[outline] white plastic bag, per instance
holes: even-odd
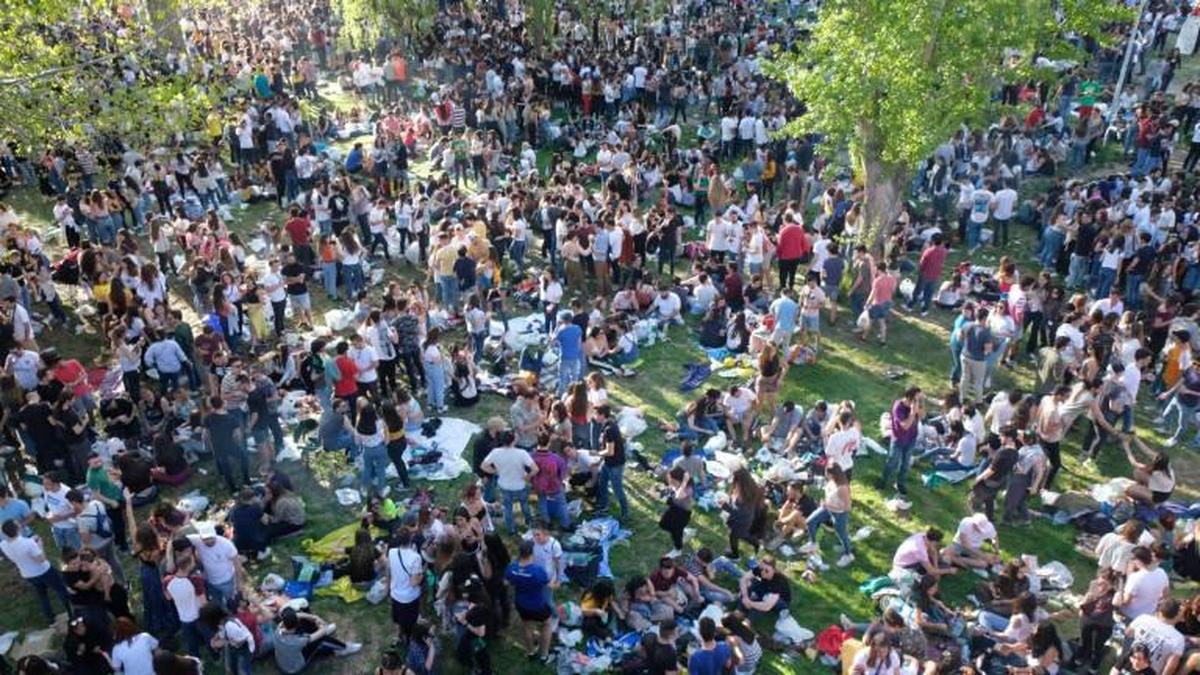
[[[366,595],[367,601],[372,604],[379,604],[385,600],[388,596],[388,589],[386,584],[383,579],[377,579],[371,586]]]
[[[793,645],[799,645],[810,641],[816,636],[813,632],[803,627],[785,610],[776,623],[774,631],[774,640]]]
[[[723,451],[729,443],[724,432],[719,431],[712,435],[705,443],[703,447],[707,454],[711,455],[719,451]]]

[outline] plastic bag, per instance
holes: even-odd
[[[865,309],[858,317],[856,321],[856,328],[860,331],[866,330],[870,322],[869,315]]]
[[[711,455],[718,451],[723,451],[728,444],[727,438],[724,432],[719,431],[714,434],[705,442],[704,447],[705,453]]]
[[[1042,579],[1044,587],[1055,589],[1066,589],[1071,587],[1074,581],[1073,575],[1066,565],[1059,561],[1051,561],[1037,568],[1036,575]]]
[[[337,597],[347,603],[354,603],[364,598],[365,594],[351,584],[349,577],[342,577],[337,579],[327,586],[317,589],[314,594],[319,597]]]
[[[814,637],[814,633],[803,627],[791,616],[789,612],[783,611],[776,623],[774,630],[774,640],[792,645],[799,645],[811,641]]]
[[[382,603],[388,596],[388,590],[387,585],[383,579],[377,579],[371,586],[366,594],[366,598],[369,603],[375,605]]]
[[[276,592],[281,591],[284,587],[286,582],[279,574],[269,573],[264,578],[260,585],[260,590],[267,592]]]

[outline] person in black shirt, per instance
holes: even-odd
[[[27,450],[32,450],[39,472],[45,473],[56,469],[58,464],[66,461],[65,449],[58,442],[54,427],[51,423],[52,409],[35,390],[26,393],[26,404],[19,409],[16,418],[23,432],[22,437],[33,446]]]
[[[988,445],[993,449],[988,467],[974,480],[968,503],[974,512],[985,512],[989,520],[994,520],[994,510],[995,500],[1002,488],[1007,485],[1011,473],[1018,459],[1018,451],[1016,445],[1016,432],[1012,425],[1006,425],[1002,430],[999,438],[993,436],[988,439]]]
[[[679,672],[678,654],[675,645],[677,627],[674,619],[665,619],[659,623],[656,640],[648,647],[646,656],[649,675],[672,675]]]
[[[657,230],[658,238],[658,272],[662,276],[664,267],[668,264],[671,276],[675,274],[676,251],[678,243],[678,233],[684,224],[681,216],[671,207],[667,207],[667,214]]]
[[[276,186],[276,198],[280,208],[285,208],[286,204],[295,200],[298,195],[298,182],[295,171],[295,156],[285,140],[280,140],[275,151],[272,155],[270,161],[270,170]]]
[[[624,522],[628,516],[628,504],[623,485],[623,477],[626,459],[625,452],[625,441],[617,424],[612,418],[610,405],[600,405],[595,414],[595,421],[601,428],[600,437],[599,456],[604,460],[597,487],[597,511],[604,511],[608,509],[610,483],[620,508],[620,521]]]
[[[298,262],[294,254],[288,252],[285,263],[280,271],[285,283],[286,293],[291,302],[294,316],[298,318],[302,327],[312,327],[311,301],[309,296],[307,284],[309,269],[302,264]]]
[[[746,573],[740,581],[739,588],[741,604],[747,611],[776,614],[790,605],[791,597],[790,584],[784,575],[777,570],[774,559],[764,555],[753,570]]]
[[[482,483],[483,497],[485,502],[494,503],[496,499],[496,475],[485,472],[482,468],[483,461],[493,449],[501,445],[501,437],[505,429],[504,420],[498,417],[492,417],[487,421],[485,432],[477,437],[472,448],[472,470]]]
[[[1151,235],[1145,231],[1138,234],[1139,245],[1133,256],[1126,262],[1126,290],[1125,295],[1126,309],[1136,312],[1141,306],[1141,291],[1140,287],[1150,273],[1156,257],[1156,251],[1152,243]]]
[[[489,606],[489,601],[480,581],[473,579],[467,584],[466,592],[469,604],[467,609],[456,613],[454,618],[463,628],[456,649],[460,662],[473,672],[483,675],[491,675],[492,671],[489,651],[489,642],[491,627],[494,622]]]
[[[122,394],[101,402],[100,415],[106,424],[106,429],[109,435],[127,441],[140,435],[140,423],[137,417],[137,411],[132,401],[126,395]]]

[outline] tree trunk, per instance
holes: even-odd
[[[186,47],[186,38],[179,23],[180,19],[180,6],[178,0],[146,0],[145,6],[157,34],[168,42],[171,47],[178,51],[183,51]]]
[[[863,156],[861,160],[865,193],[863,207],[864,227],[860,235],[860,241],[868,246],[875,257],[882,256],[885,241],[899,213],[907,180],[907,170],[902,166],[887,163],[877,157]]]

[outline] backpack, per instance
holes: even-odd
[[[97,502],[92,502],[96,507],[95,511],[91,513],[84,513],[79,516],[81,518],[90,518],[95,519],[96,527],[92,534],[101,539],[112,539],[113,535],[111,519],[104,508]]]

